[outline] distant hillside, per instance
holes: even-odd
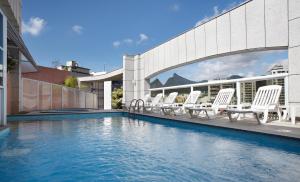
[[[165,87],[179,85],[192,84],[197,82],[192,81],[178,75],[179,74],[174,73],[173,76],[168,79],[164,85]]]
[[[151,88],[167,87],[171,86],[184,85],[188,84],[201,83],[208,82],[208,80],[204,80],[196,82],[185,78],[175,73],[174,72],[173,76],[168,79],[165,84],[162,84],[160,80],[158,79],[156,79],[150,83]],[[228,80],[235,79],[243,78],[242,76],[236,75],[232,75],[226,78],[224,78]]]
[[[163,85],[160,81],[159,79],[156,79],[150,83],[150,87],[152,88],[156,88],[163,87]]]
[[[231,75],[231,76],[226,79],[228,80],[235,79],[244,78],[242,76],[236,75]]]

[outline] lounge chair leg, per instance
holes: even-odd
[[[282,112],[280,108],[278,108],[277,111],[279,122],[283,121],[282,120]]]
[[[196,116],[192,113],[195,112],[191,109],[188,109],[189,114],[191,118],[194,118]]]
[[[208,114],[206,110],[204,110],[204,111],[206,115],[207,119],[210,119]]]
[[[268,110],[264,111],[264,117],[262,121],[262,123],[265,123],[263,124],[267,123],[268,119]]]
[[[258,113],[253,113],[259,125],[260,123],[261,125],[261,121],[260,121]]]
[[[233,113],[228,111],[227,114],[229,118],[230,122],[236,122],[237,121],[239,117],[239,113],[235,113],[233,114]],[[235,115],[237,114],[237,117],[233,118],[232,115]]]

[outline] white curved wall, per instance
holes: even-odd
[[[220,56],[225,53],[230,54],[251,49],[274,49],[288,47],[288,0],[253,0],[206,23],[192,29],[142,54],[144,56],[141,60],[146,68],[144,77],[148,78],[166,70],[201,59],[205,59],[214,56]]]
[[[300,72],[300,65],[299,61],[291,60],[292,56],[300,58],[300,47],[292,51],[288,44],[293,44],[298,45],[300,41],[300,22],[297,18],[300,16],[300,0],[253,0],[247,2],[240,6],[199,26],[192,29],[140,55],[136,56],[131,60],[134,62],[139,62],[139,64],[135,64],[134,72],[140,72],[134,75],[135,88],[133,97],[142,98],[149,88],[149,78],[167,70],[197,61],[217,57],[251,51],[277,49],[285,49],[289,48],[289,53],[290,73],[294,74],[290,63],[297,64],[298,69],[294,72]],[[293,88],[294,92],[299,91],[299,98],[296,98],[300,101],[300,89]],[[124,94],[126,95],[127,86],[124,86]],[[125,75],[124,80],[129,79]],[[299,77],[294,78],[300,81]]]

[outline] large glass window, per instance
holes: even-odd
[[[3,48],[3,16],[0,12],[0,47]]]
[[[4,58],[3,51],[3,43],[4,45],[3,40],[3,16],[0,11],[0,84],[2,87],[3,83],[3,56]]]

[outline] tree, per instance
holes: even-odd
[[[77,78],[73,76],[70,76],[66,78],[64,82],[64,85],[68,87],[77,88],[78,86],[78,82]]]
[[[112,93],[112,108],[115,109],[120,109],[122,108],[122,104],[123,90],[122,88],[115,88]]]

